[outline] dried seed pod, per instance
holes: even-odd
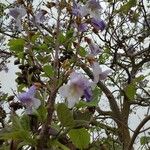
[[[14,65],[16,65],[20,64],[20,61],[18,59],[14,61]]]
[[[25,66],[21,64],[21,66],[20,64],[18,68],[22,70],[26,67]]]
[[[13,102],[8,105],[12,108],[13,108],[14,112],[15,111],[19,109],[22,109],[23,107],[21,103],[19,102]]]
[[[8,97],[7,100],[8,102],[13,100],[14,99],[14,95],[12,95]]]
[[[1,107],[0,108],[0,120],[6,118],[6,114],[5,110]]]

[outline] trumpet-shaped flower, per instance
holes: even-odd
[[[21,31],[22,29],[21,21],[22,17],[24,17],[26,14],[26,9],[22,6],[18,6],[20,7],[10,8],[9,13],[15,20],[16,22],[16,27],[18,27],[18,30]]]
[[[80,32],[86,32],[88,29],[88,24],[86,23],[82,23],[78,25],[79,24],[74,23],[73,26],[73,27],[78,28],[76,29]]]
[[[26,108],[26,113],[28,114],[32,114],[35,109],[38,109],[41,104],[41,101],[39,99],[35,98],[35,94],[37,89],[36,85],[32,85],[27,92],[24,92],[18,95],[18,98]]]
[[[100,18],[100,16],[102,8],[99,2],[99,0],[89,0],[86,4],[86,6],[85,4],[87,11],[88,9],[88,13],[92,16],[90,17],[96,18]]]
[[[75,3],[73,5],[72,9],[72,13],[73,15],[83,17],[89,14],[92,18],[100,18],[100,16],[102,8],[98,0],[90,0],[88,1],[87,1],[86,5],[83,6],[79,4]]]
[[[61,96],[67,99],[68,103],[68,107],[71,108],[77,103],[78,103],[80,99],[82,96],[86,98],[86,101],[90,101],[92,98],[92,91],[91,84],[87,78],[82,74],[74,72],[72,74],[71,72],[70,78],[70,82],[69,82],[61,87],[60,86],[59,92]]]
[[[100,53],[102,52],[102,51],[99,46],[92,42],[90,42],[89,45],[90,50],[90,54],[95,56]]]
[[[87,23],[82,23],[78,26],[78,30],[81,32],[86,32],[88,30],[88,26]]]
[[[44,22],[46,19],[45,14],[48,12],[44,10],[38,10],[40,11],[36,13],[34,19],[35,23],[39,24]]]
[[[103,31],[104,30],[106,26],[105,22],[101,19],[92,18],[91,20],[91,24],[96,30],[100,30]]]
[[[86,7],[84,6],[79,5],[81,4],[74,3],[72,9],[72,14],[76,16],[83,17],[87,15],[88,13],[88,11]]]
[[[98,62],[93,62],[91,66],[93,70],[94,82],[98,83],[100,79],[101,80],[105,80],[107,78],[108,74],[112,72],[112,70],[110,69],[108,69],[104,71],[102,71],[102,69],[99,64]]]

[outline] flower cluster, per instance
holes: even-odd
[[[61,87],[60,87],[59,91],[60,95],[66,99],[68,103],[68,107],[71,108],[77,103],[78,103],[81,97],[84,97],[87,102],[91,101],[92,99],[92,90],[99,81],[100,80],[105,80],[109,73],[111,73],[111,69],[108,69],[104,71],[102,71],[102,68],[96,60],[95,57],[96,56],[102,53],[102,49],[96,44],[89,39],[90,38],[85,37],[85,41],[88,43],[89,47],[89,53],[87,57],[89,61],[93,74],[94,79],[90,82],[88,78],[87,78],[81,73],[77,73],[75,72],[71,73],[69,82]],[[73,5],[72,10],[72,14],[77,17],[77,22],[75,25],[76,28],[77,26],[78,31],[83,32],[88,30],[88,25],[86,22],[82,22],[81,19],[81,18],[85,17],[89,15],[91,17],[90,20],[90,24],[93,26],[95,30],[99,31],[99,30],[103,31],[104,30],[106,25],[104,21],[100,18],[102,8],[98,0],[88,0],[86,4],[82,6],[81,4],[75,3]],[[80,24],[78,21],[80,20]]]
[[[9,10],[9,15],[13,17],[15,21],[15,26],[17,27],[18,31],[20,31],[21,33],[22,27],[21,20],[27,13],[27,12],[24,6],[22,5],[18,6],[20,7],[15,6],[17,7],[11,8]],[[32,16],[32,20],[31,18],[33,24],[35,25],[39,25],[39,24],[44,22],[46,19],[45,14],[46,16],[47,11],[43,10],[38,10],[40,11],[37,11],[33,17]]]
[[[90,66],[92,70],[94,79],[91,81],[81,73],[76,72],[72,72],[70,75],[70,79],[67,84],[63,85],[59,90],[60,95],[66,99],[68,103],[68,107],[71,108],[82,98],[89,102],[92,100],[92,91],[94,86],[92,85],[96,85],[100,80],[105,80],[109,73],[111,73],[111,69],[108,69],[104,71],[103,72],[102,68],[96,60],[96,56],[101,54],[102,53],[102,49],[95,43],[89,38],[85,37],[85,41],[86,41],[89,47],[89,52],[87,58],[89,60]],[[89,26],[93,26],[91,27],[98,32],[99,30],[102,31],[104,30],[106,26],[105,22],[101,19],[102,9],[101,4],[100,6],[99,0],[88,0],[85,5],[79,3],[73,2],[73,4],[71,12],[75,19],[74,22],[74,27],[76,27],[78,31],[79,32],[83,32],[88,31]],[[37,84],[35,84],[30,87],[28,91],[22,93],[18,95],[19,100],[23,103],[26,108],[26,113],[30,114],[41,105],[41,103],[39,99],[35,98],[35,93],[38,88]],[[16,26],[20,32],[22,29],[21,20],[27,13],[26,9],[25,7],[21,5],[21,6],[13,8],[10,9],[10,13],[9,14],[15,19],[16,23]],[[39,10],[35,13],[31,13],[32,15],[29,14],[31,20],[33,25],[39,26],[41,24],[45,21],[46,21],[46,17],[47,11],[43,10]]]
[[[95,30],[99,31],[99,30],[103,31],[106,25],[104,21],[100,18],[101,16],[102,7],[101,6],[99,2],[99,0],[88,0],[86,4],[84,5],[78,4],[80,3],[73,2],[72,10],[72,14],[78,18],[82,18],[89,15],[90,17],[90,22],[91,26],[93,26]],[[26,8],[22,5],[9,9],[9,15],[13,17],[16,23],[16,27],[18,27],[18,30],[21,31],[22,29],[21,20],[27,13]],[[38,10],[34,15],[34,13],[30,16],[32,16],[31,20],[34,25],[38,25],[44,22],[46,19],[45,15],[47,14],[47,11],[43,10]],[[79,32],[84,32],[88,30],[88,25],[89,21],[85,21],[81,23],[79,20],[81,19],[76,19],[79,21],[75,22],[75,26],[77,26]]]
[[[10,16],[11,16],[15,19],[16,25],[17,28],[18,26],[18,30],[21,31],[22,29],[21,20],[26,14],[26,8],[25,10],[24,6],[20,5],[22,6],[11,8],[10,8],[9,12]]]
[[[64,85],[60,87],[59,92],[60,95],[67,100],[68,104],[69,109],[70,108],[74,107],[75,104],[78,103],[81,97],[84,97],[87,102],[90,102],[92,99],[92,90],[99,81],[100,80],[105,80],[109,73],[111,73],[111,69],[106,69],[108,70],[103,71],[98,62],[94,61],[91,64],[91,66],[93,70],[93,74],[94,78],[93,83],[92,81],[90,82],[88,78],[87,78],[81,73],[74,72],[70,74],[70,79],[67,84]]]
[[[88,0],[86,4],[82,6],[83,5],[74,2],[73,5],[72,10],[72,14],[75,16],[82,18],[88,15],[92,18],[90,18],[90,23],[94,28],[95,30],[99,31],[99,30],[103,31],[104,30],[106,25],[104,21],[100,18],[101,16],[102,7],[101,6],[99,2],[99,0]],[[77,24],[81,27],[78,28],[81,28],[80,32],[81,30],[81,32],[86,31],[87,31],[88,27],[88,24],[85,24],[85,22],[81,23],[81,22]],[[82,24],[84,24],[83,27],[84,30],[82,30],[81,26],[82,28]]]

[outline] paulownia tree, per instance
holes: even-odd
[[[1,53],[2,62],[11,55],[16,58],[14,65],[18,65],[20,71],[16,72],[17,76],[16,80],[17,86],[17,90],[13,90],[14,95],[9,96],[5,95],[1,96],[0,119],[0,144],[2,150],[6,149],[17,150],[15,149],[46,150],[54,149],[70,150],[80,149],[95,150],[130,150],[134,149],[134,143],[141,133],[143,133],[138,144],[141,149],[150,149],[149,145],[150,137],[148,132],[150,128],[145,126],[150,119],[149,109],[150,103],[149,69],[150,53],[149,37],[150,29],[150,15],[148,11],[149,5],[149,1],[127,0],[105,0],[101,1],[97,0],[64,0],[48,1],[19,0],[12,2],[0,3],[1,11],[1,27],[0,31],[2,44]],[[144,108],[147,112],[139,124],[135,124],[134,130],[129,127],[129,119],[133,112],[136,112],[135,108]],[[107,102],[107,109],[102,106]]]

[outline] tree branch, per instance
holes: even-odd
[[[142,121],[138,126],[134,132],[133,136],[132,137],[129,145],[128,150],[131,150],[132,147],[136,138],[140,132],[141,128],[150,120],[150,115],[146,117],[142,120]]]

